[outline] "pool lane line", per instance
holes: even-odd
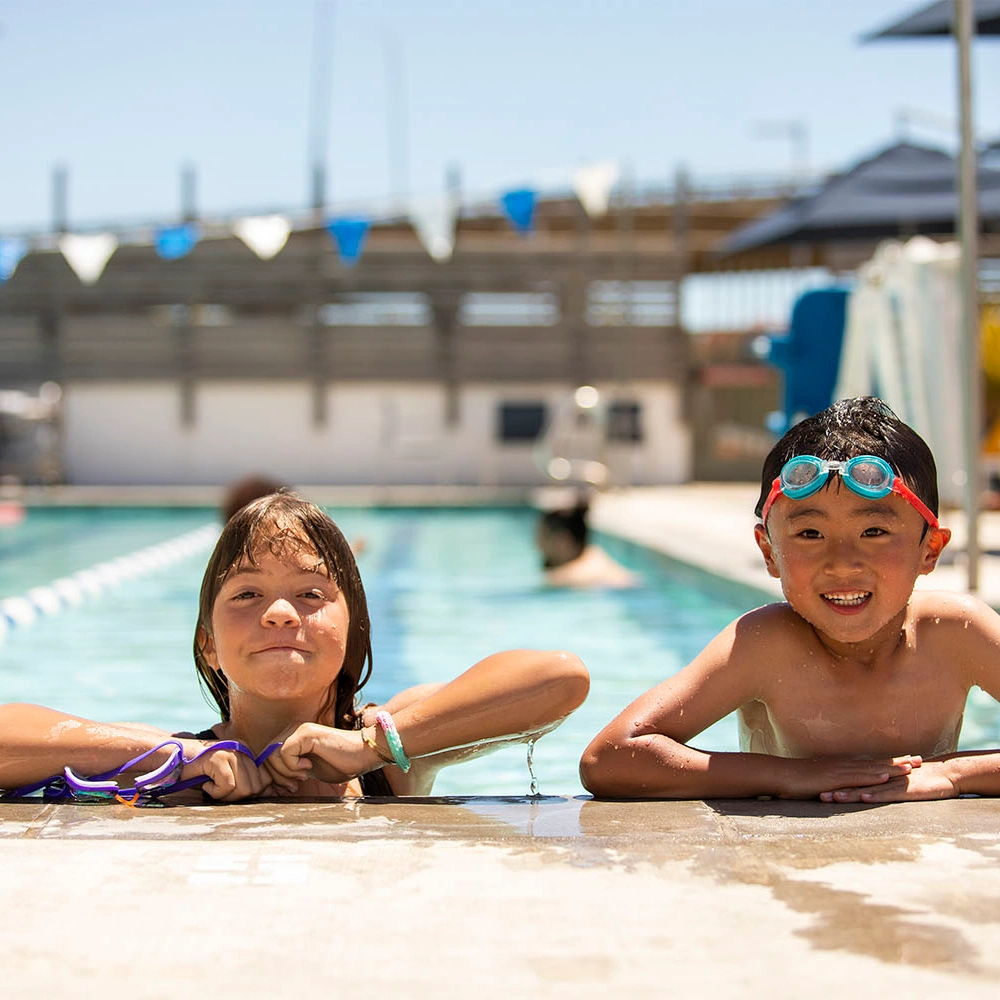
[[[170,565],[213,545],[218,538],[219,528],[217,524],[208,524],[170,539],[88,567],[44,585],[33,587],[23,594],[0,599],[0,641],[13,628],[29,627],[42,617],[52,616],[98,595],[109,587]]]

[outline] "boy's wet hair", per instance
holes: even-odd
[[[823,411],[800,422],[788,430],[767,455],[762,468],[761,489],[755,512],[759,518],[773,482],[789,459],[801,455],[812,455],[824,460],[843,461],[861,455],[872,455],[884,459],[936,516],[939,504],[936,465],[931,451],[926,442],[879,398],[870,396],[838,401]]]
[[[223,721],[230,719],[229,683],[223,674],[212,669],[204,657],[204,641],[212,632],[212,614],[214,603],[225,580],[241,563],[255,565],[263,551],[280,557],[288,552],[288,546],[300,546],[310,550],[344,594],[349,614],[349,622],[344,663],[321,711],[320,719],[332,710],[336,728],[358,729],[359,715],[355,708],[356,694],[366,683],[373,669],[369,617],[366,597],[351,546],[335,523],[316,505],[285,490],[260,498],[242,507],[226,523],[207,566],[201,586],[198,621],[194,639],[194,658],[201,686],[219,708]]]

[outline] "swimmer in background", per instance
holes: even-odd
[[[590,503],[584,498],[580,498],[574,507],[548,511],[541,516],[536,533],[536,543],[542,557],[545,581],[548,586],[585,588],[598,587],[619,589],[638,586],[641,581],[637,576],[615,561],[599,546],[590,542],[587,518]]]
[[[83,778],[102,774],[150,751],[140,770],[169,764],[169,739],[183,747],[183,765],[175,779],[184,783],[205,776],[202,790],[214,800],[231,802],[258,796],[290,798],[427,795],[440,768],[484,754],[505,745],[530,742],[557,727],[584,700],[590,684],[587,670],[576,655],[563,651],[511,650],[487,655],[448,683],[422,684],[397,693],[381,705],[361,704],[358,694],[372,672],[370,621],[364,589],[351,548],[337,526],[319,507],[285,491],[260,498],[241,508],[225,525],[203,576],[193,656],[200,683],[218,707],[220,721],[200,732],[171,733],[149,725],[95,722],[34,704],[0,705],[0,788],[16,789],[61,773],[67,767]],[[236,750],[223,741],[239,741],[251,754]],[[274,742],[282,745],[265,760],[262,756]]]
[[[687,666],[633,701],[594,738],[581,759],[581,781],[594,795],[619,798],[726,798],[767,796],[838,803],[868,803],[947,798],[968,794],[1000,796],[1000,748],[958,751],[959,736],[970,690],[975,687],[1000,700],[1000,615],[976,596],[913,588],[918,577],[932,572],[952,533],[939,524],[936,464],[927,443],[876,397],[843,400],[792,427],[772,449],[763,464],[755,538],[770,575],[780,579],[785,600],[750,611],[725,628]],[[699,734],[734,711],[738,718],[741,752],[704,751],[693,745]]]
[[[234,514],[251,502],[266,495],[289,490],[289,485],[272,477],[264,475],[249,475],[230,484],[227,488],[220,506],[220,515],[224,523],[228,522]]]
[[[224,523],[228,522],[238,511],[251,502],[269,494],[283,492],[291,492],[291,486],[270,476],[256,474],[244,477],[234,482],[227,488],[220,506],[220,515]],[[362,535],[351,539],[351,548],[356,557],[361,555],[367,547],[367,541]]]

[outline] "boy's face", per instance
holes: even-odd
[[[785,597],[795,610],[818,630],[833,640],[848,643],[863,641],[875,635],[905,608],[917,577],[930,572],[951,536],[948,529],[929,527],[916,509],[895,493],[876,501],[856,495],[835,478],[830,485],[799,501],[780,496],[770,511],[767,524],[755,527],[755,536],[771,575],[780,579]]]

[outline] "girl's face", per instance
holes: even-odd
[[[220,670],[227,677],[232,705],[242,698],[285,703],[313,718],[327,699],[344,663],[350,616],[343,592],[307,543],[291,537],[274,550],[265,546],[257,555],[256,565],[245,562],[237,565],[220,587],[212,608],[212,634],[207,637],[204,656],[211,668]]]

